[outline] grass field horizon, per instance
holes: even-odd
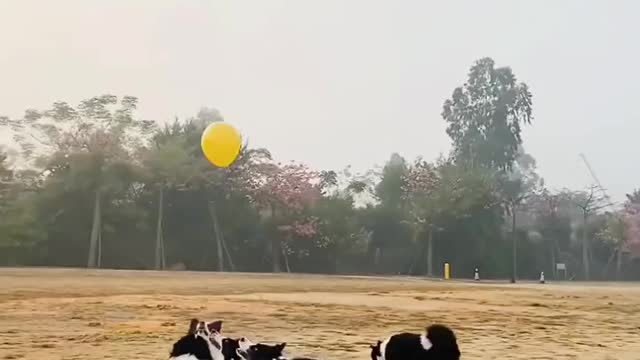
[[[286,342],[288,355],[316,357],[326,359],[369,359],[369,345],[397,331],[421,332],[428,324],[441,323],[451,326],[456,332],[464,359],[640,359],[640,286],[635,283],[551,283],[542,285],[530,282],[516,284],[431,281],[420,278],[369,276],[340,276],[289,274],[136,271],[132,270],[98,270],[47,268],[0,268],[0,359],[167,359],[171,346],[186,330],[190,318],[195,317],[210,320],[224,320],[223,333],[228,336],[246,336],[257,342]]]

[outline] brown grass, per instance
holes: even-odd
[[[232,336],[245,336],[265,342],[287,341],[288,354],[314,356],[329,359],[369,359],[368,344],[397,331],[421,331],[428,324],[438,322],[452,326],[458,335],[464,359],[640,359],[640,286],[618,284],[500,285],[433,282],[414,279],[395,279],[293,275],[288,276],[175,272],[96,271],[36,269],[0,269],[0,359],[167,359],[172,343],[185,332],[191,317],[224,320],[223,333]]]

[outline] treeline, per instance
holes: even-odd
[[[467,81],[444,102],[442,115],[452,142],[451,152],[434,161],[408,160],[394,153],[381,170],[358,174],[349,170],[314,170],[300,163],[280,163],[272,159],[268,149],[244,147],[237,162],[228,169],[213,168],[200,151],[200,135],[209,123],[224,120],[216,110],[203,108],[196,116],[162,125],[135,117],[136,97],[95,96],[75,106],[58,101],[48,110],[27,110],[21,119],[0,118],[0,127],[15,134],[15,147],[0,154],[0,264],[148,269],[405,274],[439,276],[442,262],[452,263],[454,276],[470,277],[477,266],[486,278],[536,278],[542,270],[550,277],[555,276],[555,263],[566,263],[569,279],[635,279],[640,277],[640,266],[633,255],[639,253],[640,191],[631,193],[623,207],[613,207],[598,189],[549,191],[537,173],[535,158],[523,151],[521,129],[532,121],[532,97],[526,84],[517,81],[510,68],[499,68],[487,57],[472,64]]]

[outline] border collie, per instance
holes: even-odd
[[[242,360],[242,357],[238,354],[238,350],[246,351],[253,343],[248,339],[244,337],[238,339],[228,338],[225,337],[222,341],[222,351],[225,360]]]
[[[461,354],[459,350],[454,332],[449,328],[443,325],[435,325],[428,326],[425,334],[402,333],[393,335],[384,341],[378,341],[376,345],[370,345],[371,351],[371,360],[459,360]]]
[[[192,319],[187,334],[177,341],[173,346],[170,356],[170,360],[224,360],[224,356],[222,350],[223,337],[220,333],[222,325],[222,321],[208,322],[200,321],[197,319]]]
[[[273,345],[268,345],[259,343],[257,344],[252,344],[246,349],[238,349],[237,353],[242,360],[287,360],[285,359],[294,360],[314,360],[316,359],[300,357],[288,358],[283,355],[283,351],[286,346],[286,343],[284,343]]]

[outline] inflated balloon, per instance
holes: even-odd
[[[241,150],[242,142],[240,133],[231,125],[225,122],[218,122],[210,125],[204,130],[201,140],[201,147],[204,154],[208,161],[218,167],[224,168],[228,167],[235,162]]]

